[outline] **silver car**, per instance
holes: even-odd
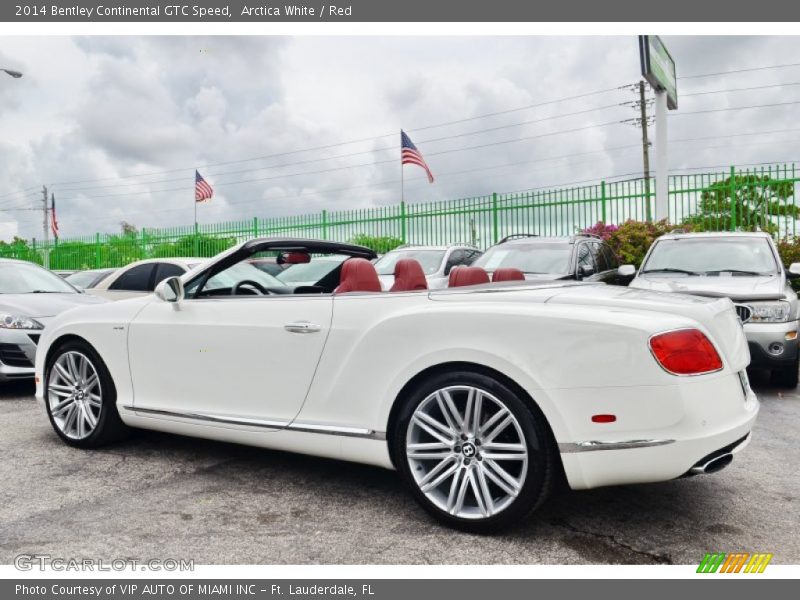
[[[733,301],[747,338],[751,356],[751,366],[770,369],[777,383],[789,387],[797,387],[800,356],[798,352],[798,321],[800,314],[797,295],[789,284],[789,279],[800,276],[800,264],[793,263],[788,271],[783,268],[776,246],[769,234],[761,232],[721,232],[711,233],[667,234],[656,240],[647,253],[640,269],[629,285],[634,288],[717,297],[728,297]],[[620,268],[620,274],[631,272],[633,267],[626,265]]]
[[[420,263],[425,274],[429,289],[439,289],[448,287],[449,272],[455,267],[471,265],[483,253],[474,246],[463,244],[455,244],[444,246],[404,245],[386,253],[374,263],[384,290],[390,289],[394,282],[394,269],[398,260],[406,258],[415,259]]]
[[[11,259],[0,259],[0,383],[18,379],[33,378],[36,348],[41,331],[51,318],[68,309],[81,305],[103,303],[107,300],[83,294],[52,272],[32,263]]]

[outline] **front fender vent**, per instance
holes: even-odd
[[[742,324],[747,323],[751,319],[753,311],[751,307],[747,305],[743,304],[734,304],[737,315],[739,319]]]

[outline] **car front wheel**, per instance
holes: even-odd
[[[394,436],[394,447],[397,466],[418,502],[437,519],[450,526],[477,533],[491,532],[518,522],[545,500],[553,484],[556,456],[554,445],[543,415],[514,389],[482,373],[454,372],[435,376],[416,389],[403,407]]]
[[[81,448],[93,448],[124,437],[129,430],[122,422],[116,409],[116,391],[108,369],[92,347],[81,341],[71,341],[59,347],[48,360],[45,373],[45,403],[50,422],[61,439],[70,445]]]

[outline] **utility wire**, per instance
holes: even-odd
[[[79,183],[91,183],[101,181],[112,181],[173,173],[201,168],[230,165],[291,155],[310,151],[330,149],[350,144],[361,143],[398,135],[400,130],[391,133],[345,141],[324,145],[292,150],[260,156],[228,161],[206,163],[198,165],[131,175],[102,178],[54,182],[50,185],[63,185]],[[406,130],[412,133],[481,119],[540,107],[557,103],[575,100],[629,88],[628,84],[560,98],[505,110],[486,113],[471,117],[413,128]]]
[[[788,63],[786,64],[774,65],[739,69],[727,71],[723,71],[711,73],[699,74],[678,77],[677,79],[692,79],[709,77],[748,72],[795,67],[800,66],[800,63]]]
[[[627,104],[616,103],[608,105],[521,122],[451,135],[433,139],[423,140],[418,143],[423,144],[432,143],[474,135],[533,124],[584,114],[616,108]],[[209,173],[215,177],[276,169],[291,166],[320,163],[320,162],[387,151],[398,151],[397,145],[369,150],[292,162],[240,170],[215,173]],[[145,182],[138,182],[126,184],[115,184],[86,187],[55,187],[55,183],[50,185],[58,191],[85,191],[101,189],[151,185],[161,183],[167,183],[179,181],[186,181],[186,177],[181,177]],[[394,159],[381,162],[394,162]],[[379,162],[369,164],[380,164]],[[219,181],[214,184],[219,185]]]

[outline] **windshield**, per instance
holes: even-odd
[[[271,275],[262,271],[251,264],[247,262],[239,262],[210,278],[203,287],[203,291],[219,289],[229,289],[234,287],[238,283],[245,281],[253,281],[266,288],[276,288],[284,287],[284,284]]]
[[[445,254],[445,250],[433,250],[410,249],[391,251],[378,260],[375,264],[376,269],[379,275],[393,275],[395,266],[398,260],[403,259],[415,259],[420,263],[425,274],[429,275],[438,271],[440,267]]]
[[[503,267],[514,267],[526,273],[538,274],[543,273],[561,274],[569,272],[569,263],[571,244],[565,243],[539,243],[504,245],[491,248],[472,264],[490,271]]]
[[[31,264],[19,263],[0,263],[0,293],[5,294],[50,293],[78,293],[74,288],[60,277],[40,267]]]
[[[309,263],[296,264],[289,266],[276,276],[278,280],[288,285],[311,282],[314,283],[320,280],[339,266],[348,257],[343,255],[334,255],[336,256],[314,257]]]
[[[97,284],[109,274],[113,272],[113,268],[109,270],[95,270],[76,272],[66,277],[65,280],[71,284],[85,289]]]
[[[689,274],[708,274],[715,275],[722,273],[749,275],[773,275],[778,273],[778,267],[768,240],[760,237],[730,237],[668,239],[658,241],[642,269],[642,273],[664,271],[685,271]]]

